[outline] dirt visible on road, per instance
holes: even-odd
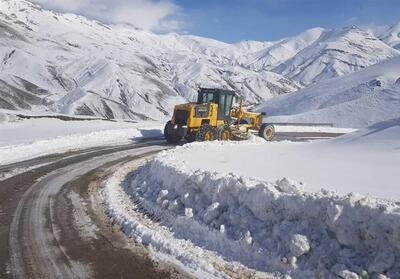
[[[58,274],[61,278],[70,277],[115,278],[185,278],[190,277],[175,266],[166,263],[154,262],[150,257],[147,249],[126,236],[121,231],[105,214],[101,204],[99,193],[100,182],[120,163],[141,158],[158,152],[147,149],[152,145],[143,143],[111,148],[101,148],[78,152],[40,158],[40,161],[21,162],[22,167],[45,162],[48,164],[20,174],[0,182],[0,278],[11,278],[25,276],[32,278],[42,278]],[[104,163],[85,172],[85,162],[103,156]],[[122,151],[139,150],[143,148],[143,154],[135,155],[124,155]],[[51,262],[40,258],[44,247],[51,257]],[[109,162],[106,155],[111,155],[121,153],[120,157],[110,156]],[[2,169],[18,167],[17,163]],[[11,259],[16,255],[22,255],[19,259]],[[62,182],[69,177],[74,177],[70,181]]]
[[[119,226],[113,224],[111,220],[106,216],[102,207],[100,193],[101,183],[109,175],[108,166],[88,173],[77,180],[70,182],[68,186],[54,198],[58,202],[54,204],[55,219],[58,226],[65,228],[60,235],[60,245],[67,247],[68,255],[74,260],[85,262],[90,265],[94,273],[93,278],[127,278],[131,276],[135,278],[187,278],[179,270],[174,267],[161,263],[153,262],[149,255],[148,250],[143,246],[135,242],[122,233]],[[77,230],[72,228],[76,226],[73,214],[76,209],[69,198],[71,192],[79,194],[82,209],[91,220],[96,229],[95,237],[85,236],[86,240],[76,245],[71,245],[67,244],[82,238]],[[128,157],[121,160],[120,162],[125,162],[133,159]],[[118,259],[118,264],[115,263],[115,259]]]

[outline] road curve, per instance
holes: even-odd
[[[0,182],[0,278],[185,278],[189,276],[172,265],[152,261],[146,249],[125,236],[105,215],[101,202],[99,187],[102,181],[121,164],[151,156],[160,151],[169,147],[159,141],[153,141],[114,147],[93,148],[76,152],[54,155],[0,167],[0,173],[17,168],[31,169]]]

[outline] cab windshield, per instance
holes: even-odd
[[[200,93],[198,96],[198,102],[196,103],[200,104],[214,102],[216,102],[214,97],[214,93]]]

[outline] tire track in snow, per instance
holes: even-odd
[[[78,237],[68,242],[63,241],[63,232],[73,232],[79,236],[75,224],[63,222],[61,216],[73,216],[73,206],[67,207],[66,204],[72,205],[68,192],[62,192],[76,185],[82,180],[88,182],[81,187],[87,187],[90,181],[85,180],[89,173],[97,171],[109,163],[111,167],[128,158],[132,160],[145,154],[151,154],[168,147],[164,145],[150,144],[145,143],[92,150],[86,153],[82,151],[74,155],[69,154],[55,158],[47,158],[49,161],[47,165],[15,176],[0,182],[0,202],[3,215],[0,216],[0,278],[54,278],[61,277],[70,278],[103,277],[97,270],[101,263],[104,269],[120,268],[121,273],[131,274],[136,267],[139,278],[143,278],[144,271],[150,278],[171,277],[168,272],[156,270],[151,261],[144,259],[136,259],[133,252],[113,243],[118,233],[114,228],[99,232],[102,246],[110,246],[108,255],[104,256],[110,264],[109,268],[101,259],[101,255],[94,256],[82,249],[82,254],[88,258],[77,260],[73,252],[79,251],[81,247],[96,247],[100,243],[86,241]],[[128,259],[135,259],[140,265],[121,261],[121,255]],[[175,275],[180,273],[171,267]],[[60,208],[69,210],[60,213]],[[89,176],[95,180],[97,176]],[[93,253],[97,250],[88,250]],[[97,247],[101,252],[101,247]]]

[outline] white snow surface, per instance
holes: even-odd
[[[313,133],[311,132],[328,133],[341,133],[345,134],[353,132],[357,130],[358,129],[351,128],[347,128],[333,127],[322,125],[321,126],[301,125],[295,126],[297,125],[279,125],[279,123],[276,123],[272,126],[274,126],[275,132],[279,133],[290,132],[299,132],[299,133],[303,132],[308,133],[306,132]]]
[[[170,262],[181,267],[184,270],[198,278],[231,278],[227,274],[234,273],[236,278],[249,277],[249,273],[252,278],[266,278],[271,279],[276,277],[271,274],[248,269],[238,262],[227,262],[220,256],[213,251],[203,249],[188,239],[175,238],[174,232],[164,225],[172,223],[174,219],[175,226],[183,230],[187,223],[187,215],[179,216],[164,214],[159,211],[157,216],[152,215],[152,212],[144,210],[139,202],[125,192],[124,187],[129,187],[131,169],[138,167],[138,162],[134,163],[129,163],[121,167],[110,177],[104,182],[104,186],[101,193],[103,198],[106,213],[111,217],[113,221],[121,225],[123,232],[140,243],[146,245],[150,250],[152,255],[155,259]],[[197,230],[202,228],[197,224],[188,224],[194,227],[187,227],[188,230]],[[153,221],[163,215],[163,222],[162,224]],[[165,191],[160,191],[159,195],[165,197],[169,194]],[[192,210],[186,209],[186,213]],[[208,233],[206,229],[203,233]]]
[[[382,40],[386,43],[394,48],[399,49],[400,49],[400,22],[389,26],[384,26],[377,35]]]
[[[146,121],[139,123],[119,122],[96,120],[65,121],[57,119],[41,118],[39,119],[31,119],[7,121],[0,124],[0,165],[7,164],[52,154],[78,150],[91,147],[117,145],[131,143],[137,138],[162,136],[162,124],[150,121]],[[13,118],[10,114],[7,118]]]
[[[396,57],[351,74],[319,82],[307,88],[286,96],[281,96],[267,102],[259,106],[256,110],[263,111],[267,114],[266,122],[292,122],[319,123],[324,122],[333,123],[339,127],[362,128],[375,123],[391,119],[400,117],[400,57]]]
[[[398,278],[400,274],[400,239],[398,233],[400,229],[400,195],[398,189],[400,157],[400,119],[395,119],[374,125],[366,129],[333,140],[308,143],[294,143],[288,142],[268,143],[256,138],[249,142],[229,143],[194,143],[160,153],[157,157],[132,172],[121,185],[132,201],[170,231],[176,239],[188,241],[206,250],[215,253],[228,262],[238,262],[250,268],[273,273],[277,276],[289,275],[293,278],[357,278],[362,276]]]
[[[326,30],[320,34],[320,36],[307,47],[298,52],[295,56],[276,67],[273,71],[296,80],[306,83],[315,82],[351,73],[385,60],[399,55],[400,52],[388,45],[386,43],[375,37],[373,33],[355,26],[348,28],[330,30]]]
[[[353,192],[374,197],[400,200],[400,192],[398,188],[400,176],[399,170],[400,162],[400,144],[398,140],[400,136],[400,127],[399,118],[376,124],[368,128],[328,141],[300,142],[267,142],[255,137],[256,143],[251,143],[234,142],[230,143],[216,142],[211,144],[195,143],[178,148],[163,158],[159,157],[164,163],[175,165],[181,170],[189,172],[199,170],[223,173],[255,178],[264,181],[272,182],[280,180],[286,177],[301,182],[305,190],[311,192],[318,192],[323,188],[331,191],[335,191],[344,195]]]

